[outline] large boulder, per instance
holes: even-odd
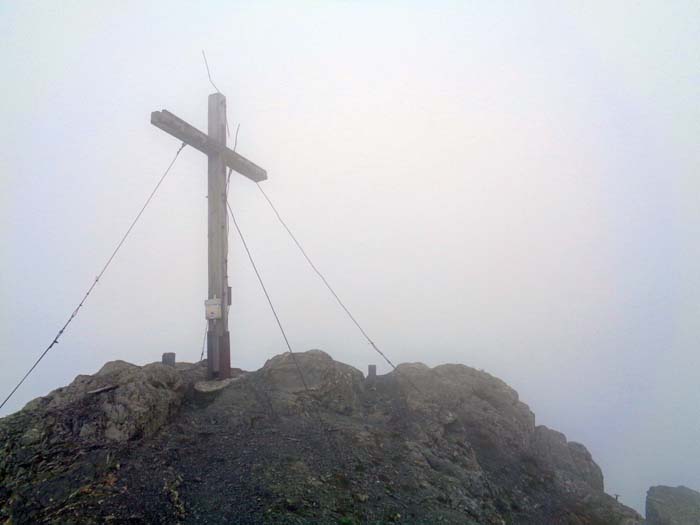
[[[674,487],[664,486],[655,486],[648,489],[646,501],[646,525],[700,525],[700,493],[683,486]]]
[[[389,379],[396,383],[405,397],[408,409],[419,415],[418,419],[427,430],[432,422],[437,423],[439,428],[433,429],[429,434],[454,437],[468,442],[479,454],[479,462],[483,467],[497,471],[503,466],[518,461],[522,455],[528,453],[530,438],[535,426],[535,417],[526,404],[520,401],[517,392],[502,381],[485,372],[462,365],[448,364],[430,368],[421,363],[400,364],[395,371],[388,375]]]
[[[421,363],[400,364],[395,371],[378,379],[376,387],[394,401],[388,410],[403,423],[402,438],[415,441],[409,448],[412,459],[417,451],[426,458],[429,465],[450,477],[458,479],[462,494],[454,493],[451,483],[438,485],[454,505],[469,509],[478,500],[485,509],[488,503],[514,523],[584,523],[633,525],[641,523],[641,518],[635,511],[620,504],[604,492],[602,472],[583,444],[568,442],[565,435],[543,426],[535,426],[535,416],[514,390],[501,380],[483,371],[457,364],[447,364],[431,368]],[[391,392],[391,384],[401,392]],[[403,398],[406,406],[403,410],[400,402]]]
[[[8,523],[40,523],[38,516],[50,514],[50,510],[79,495],[76,491],[113,466],[115,451],[155,434],[176,415],[182,404],[186,390],[182,373],[172,367],[157,363],[140,367],[120,360],[106,363],[95,375],[79,375],[71,384],[30,402],[19,412],[0,420],[0,522],[9,517]],[[193,378],[198,374],[190,372]]]
[[[31,435],[48,437],[57,433],[97,442],[108,441],[123,442],[133,438],[151,435],[163,426],[178,409],[183,399],[184,385],[180,375],[175,368],[158,363],[150,364],[142,367],[122,361],[107,362],[95,375],[80,375],[68,386],[55,390],[46,396],[35,399],[25,406],[24,413],[36,415],[36,425],[30,428]]]
[[[268,360],[260,370],[254,374],[253,380],[266,390],[275,393],[278,401],[286,400],[293,406],[300,397],[311,396],[325,407],[347,414],[351,413],[359,408],[361,395],[364,388],[364,377],[360,371],[348,365],[333,360],[331,356],[320,350],[310,350],[306,352],[280,354]]]

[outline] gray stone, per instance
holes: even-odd
[[[648,489],[646,501],[646,525],[700,525],[700,493],[683,486],[674,487],[664,486],[655,486]]]
[[[541,425],[536,427],[532,439],[532,450],[540,460],[551,468],[563,484],[580,493],[585,493],[591,490],[600,491],[604,490],[603,474],[599,466],[595,463],[586,447],[576,442],[568,442],[564,434]]]

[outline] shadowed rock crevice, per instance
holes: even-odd
[[[275,356],[256,372],[235,371],[233,380],[210,389],[203,382],[206,363],[168,367],[156,364],[139,367],[121,362],[109,363],[94,376],[80,376],[70,385],[32,402],[21,412],[0,420],[0,519],[17,523],[348,523],[585,524],[641,524],[641,517],[603,492],[603,475],[583,445],[567,441],[563,434],[535,424],[535,416],[512,389],[495,377],[462,365],[442,365],[432,369],[422,364],[401,364],[397,371],[366,382],[361,372],[316,349],[308,352]],[[302,382],[296,365],[300,367],[309,390]]]

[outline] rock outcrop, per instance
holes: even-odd
[[[420,364],[402,364],[395,372],[367,381],[357,369],[335,361],[322,351],[278,355],[252,374],[238,371],[231,380],[215,389],[202,388],[205,363],[174,368],[156,364],[139,367],[120,362],[109,363],[94,376],[79,376],[71,385],[30,403],[25,409],[0,421],[0,520],[9,523],[403,523],[632,525],[641,523],[641,517],[603,492],[603,475],[583,445],[567,441],[563,434],[535,424],[534,415],[511,388],[497,378],[462,365],[443,365],[433,368]]]
[[[560,485],[567,486],[572,490],[584,494],[592,490],[599,491],[604,491],[603,475],[600,468],[593,460],[590,453],[582,444],[574,442],[567,442],[565,435],[542,425],[536,427],[532,441],[532,448],[542,462],[546,464],[554,471]]]
[[[660,486],[655,486],[648,489],[646,501],[646,525],[700,525],[700,493],[683,486],[676,487]]]

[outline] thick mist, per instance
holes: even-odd
[[[209,85],[200,50],[205,49],[216,84],[227,97],[231,127],[239,126],[238,151],[269,171],[264,187],[313,259],[379,346],[395,361],[458,362],[486,370],[513,385],[543,423],[587,445],[605,473],[607,492],[642,511],[645,490],[656,483],[700,488],[700,353],[700,268],[698,192],[700,117],[700,8],[696,2],[597,2],[565,7],[557,3],[362,2],[246,3],[30,2],[0,4],[0,62],[3,66],[1,139],[0,376],[3,398],[55,335],[94,278],[181,144],[149,124],[150,111],[167,109],[205,131]],[[187,147],[149,208],[69,330],[3,410],[2,416],[114,358],[144,364],[171,350],[183,361],[199,360],[204,329],[203,304],[206,293],[206,156]],[[234,174],[230,193],[233,206],[295,350],[319,348],[363,370],[371,362],[388,371],[308,267],[251,181]],[[242,248],[232,231],[229,270],[234,295],[230,315],[233,366],[254,370],[286,348]]]

